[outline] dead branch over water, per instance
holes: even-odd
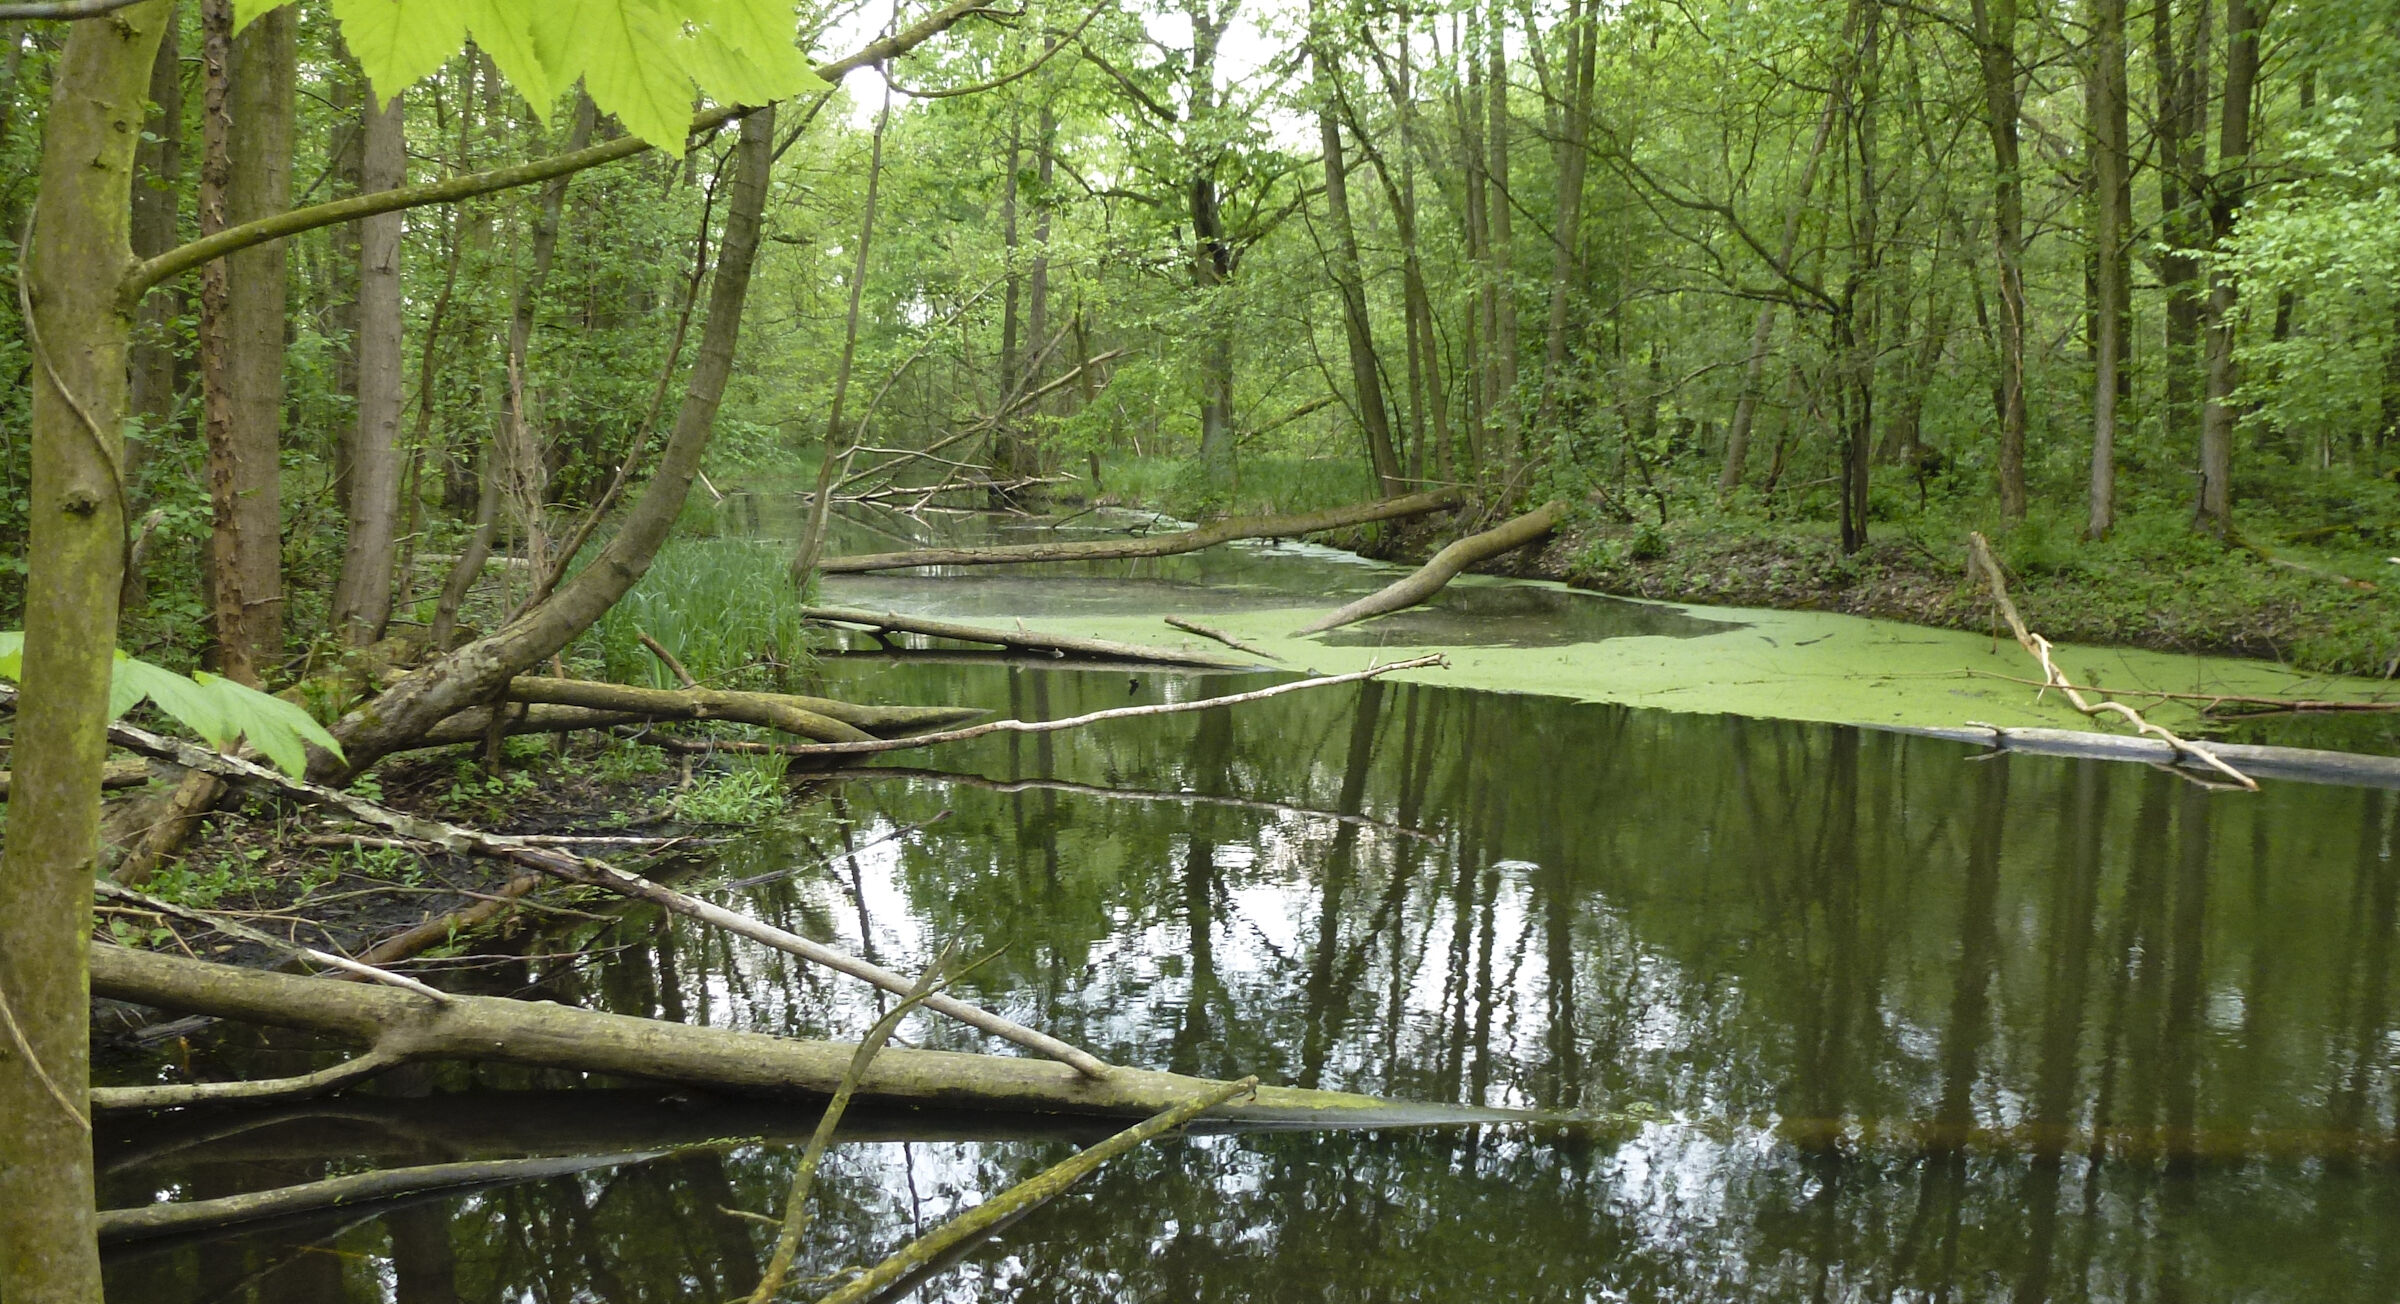
[[[1969,580],[1979,571],[1986,580],[1998,614],[2004,619],[2019,644],[2038,661],[2043,673],[2045,688],[2057,688],[2074,709],[2089,718],[2111,713],[2128,720],[2140,733],[2158,738],[2169,746],[2178,759],[2199,762],[2245,790],[2257,791],[2257,782],[2225,762],[2213,749],[2183,739],[2169,731],[2146,720],[2134,708],[2112,700],[2093,701],[2072,684],[2051,658],[2051,642],[2028,629],[2008,595],[2001,569],[1981,532],[1969,533]]]

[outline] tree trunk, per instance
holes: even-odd
[[[182,165],[182,108],[180,52],[174,23],[169,23],[153,66],[148,95],[157,110],[144,124],[148,137],[137,147],[137,176],[132,195],[132,239],[135,256],[148,259],[178,244],[178,199]],[[177,365],[172,330],[179,309],[178,294],[163,287],[148,294],[141,305],[132,357],[130,400],[133,412],[142,417],[144,444],[161,438],[174,410]],[[128,447],[129,469],[142,461],[143,449]]]
[[[498,469],[499,501],[537,576],[545,572],[549,562],[544,512],[548,499],[547,445],[527,395],[531,341],[556,250],[565,195],[574,174],[549,179],[541,189],[531,237],[531,264],[514,295],[503,375],[504,417],[497,430],[487,474]],[[587,147],[596,125],[598,111],[588,95],[580,91],[566,149],[570,153]]]
[[[1535,428],[1546,436],[1557,417],[1565,363],[1570,298],[1578,276],[1581,205],[1589,154],[1588,137],[1596,70],[1597,2],[1579,5],[1572,2],[1564,28],[1570,40],[1567,100],[1560,113],[1561,137],[1555,149],[1556,192],[1552,226],[1553,259],[1541,390]]]
[[[843,425],[845,402],[855,357],[864,281],[876,218],[885,136],[889,122],[890,96],[887,92],[872,135],[870,162],[859,232],[849,281],[844,340],[837,364],[815,489],[803,529],[803,537],[790,569],[795,588],[806,584],[819,562],[837,480],[847,461],[846,444],[856,444]],[[729,246],[720,257],[730,255]]]
[[[1982,76],[1986,124],[1992,148],[1994,175],[1993,206],[1994,242],[2001,309],[1999,327],[2001,375],[1998,487],[2002,518],[2012,522],[2023,519],[2027,508],[2024,462],[2026,433],[2025,378],[2026,295],[2023,273],[2023,186],[2020,172],[2019,97],[2017,78],[2017,0],[1974,0],[1972,5]]]
[[[1503,474],[1513,474],[1521,455],[1522,416],[1517,402],[1519,335],[1513,287],[1513,199],[1510,188],[1510,99],[1505,43],[1507,20],[1501,0],[1492,0],[1487,11],[1486,48],[1486,171],[1491,189],[1486,208],[1491,326],[1487,345],[1490,370],[1485,389],[1487,419],[1493,420],[1493,450]]]
[[[1347,172],[1340,129],[1339,69],[1327,49],[1331,34],[1319,29],[1311,49],[1319,105],[1318,120],[1328,217],[1334,236],[1330,270],[1342,307],[1345,341],[1356,406],[1372,469],[1385,496],[1401,493],[1407,480],[1396,451],[1372,334],[1357,235],[1350,208]],[[1322,13],[1311,14],[1321,25]]]
[[[1741,384],[1729,428],[1718,492],[1729,493],[1741,485],[1756,415],[1763,397],[1763,374],[1769,355],[1776,310],[1771,302],[1758,309],[1748,346]],[[1831,142],[1837,114],[1847,93],[1848,59],[1839,61],[1835,82],[1820,114],[1778,245],[1779,275],[1796,271],[1793,265],[1799,246],[1802,223],[1828,147]],[[1843,43],[1847,47],[1855,29],[1846,22]]]
[[[2193,201],[2206,164],[2202,132],[2207,86],[2211,0],[2203,0],[2194,9],[2180,52],[2175,39],[2172,4],[2156,3],[2152,10],[2151,51],[2157,100],[2158,174],[2160,210],[2158,276],[2165,293],[2162,432],[2169,447],[2181,447],[2197,437],[2195,381],[2199,374],[2200,306],[2198,293],[2200,236]]]
[[[359,326],[356,349],[357,417],[349,461],[348,521],[342,569],[332,601],[331,618],[336,632],[352,645],[363,646],[380,638],[391,613],[401,454],[403,319],[400,274],[403,215],[397,211],[364,219],[359,224]],[[405,183],[404,109],[399,95],[379,110],[370,91],[361,113],[361,192],[394,189]]]
[[[1233,308],[1230,289],[1235,260],[1224,222],[1215,168],[1222,149],[1207,139],[1217,110],[1214,74],[1219,43],[1226,21],[1212,17],[1204,0],[1186,0],[1193,31],[1192,60],[1188,78],[1187,136],[1200,157],[1189,185],[1189,214],[1192,225],[1194,282],[1203,301],[1202,314],[1207,337],[1201,348],[1202,396],[1199,459],[1209,492],[1232,497],[1238,473],[1234,408]]]
[[[1373,594],[1362,597],[1296,631],[1300,637],[1315,634],[1422,603],[1470,566],[1546,538],[1565,515],[1563,503],[1553,501],[1477,534],[1453,541],[1416,571]]]
[[[240,251],[203,268],[201,343],[204,403],[213,522],[208,562],[216,667],[227,677],[254,686],[280,658],[282,645],[281,538],[279,463],[286,306],[286,242],[277,240]],[[203,235],[285,210],[290,200],[296,18],[289,6],[267,12],[233,37],[231,0],[204,0],[204,74],[206,81],[201,226]]]
[[[775,112],[769,107],[745,117],[734,159],[733,191],[707,315],[682,405],[650,483],[599,556],[547,599],[501,629],[435,660],[340,722],[335,731],[347,754],[346,763],[323,753],[311,754],[311,772],[322,777],[350,775],[452,714],[491,699],[512,677],[558,651],[606,612],[643,574],[673,526],[704,453],[731,366],[764,211]]]
[[[2125,52],[2125,0],[2095,0],[2090,102],[2093,169],[2095,279],[2093,444],[2090,467],[2086,537],[2096,540],[2106,537],[2114,525],[2114,453],[2126,367],[2130,308],[2129,228],[2131,208],[2127,74]]]
[[[2235,347],[2238,284],[2234,275],[2220,268],[2210,269],[2210,292],[2203,306],[2205,367],[2200,449],[2200,483],[2195,523],[2202,531],[2222,536],[2232,531],[2230,478],[2236,420],[2233,395],[2239,381]],[[2262,12],[2252,0],[2226,0],[2226,54],[2218,149],[2218,167],[2209,184],[2210,239],[2220,249],[2232,238],[2248,177],[2248,157],[2251,147],[2251,100],[2257,76]]]
[[[24,266],[33,366],[24,643],[7,837],[0,851],[0,918],[7,921],[7,943],[0,947],[0,1120],[0,1275],[12,1304],[89,1304],[101,1297],[90,1130],[83,1112],[88,1085],[89,1003],[86,980],[92,878],[99,853],[100,796],[126,525],[120,475],[130,323],[116,299],[116,284],[135,261],[130,239],[130,187],[150,76],[170,5],[153,0],[70,26],[51,72],[52,98],[44,126],[36,219]]]
[[[404,1057],[502,1062],[676,1082],[734,1094],[787,1098],[828,1095],[841,1083],[855,1046],[680,1024],[539,1002],[457,994],[438,1007],[400,989],[263,972],[104,945],[93,950],[94,989],[115,999],[318,1033],[338,1040],[383,1046]],[[1177,1075],[1119,1066],[1097,1080],[1050,1059],[894,1048],[880,1054],[858,1087],[860,1099],[923,1107],[975,1108],[1111,1116],[1144,1114],[1188,1096],[1206,1085]],[[1255,1100],[1222,1111],[1227,1118],[1326,1125],[1385,1126],[1441,1121],[1502,1121],[1525,1116],[1504,1110],[1392,1103],[1357,1094],[1262,1086]]]
[[[1867,544],[1870,509],[1870,470],[1876,373],[1880,280],[1880,178],[1878,170],[1881,7],[1877,0],[1852,4],[1851,13],[1859,35],[1856,101],[1847,108],[1858,199],[1853,218],[1851,264],[1834,322],[1842,376],[1838,406],[1845,424],[1842,463],[1841,547],[1846,556],[1860,551]]]

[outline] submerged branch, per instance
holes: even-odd
[[[1175,1129],[1235,1097],[1258,1090],[1258,1078],[1250,1076],[1235,1082],[1218,1084],[1062,1162],[947,1221],[835,1291],[823,1296],[817,1304],[855,1304],[876,1298],[916,1272],[991,1232],[1000,1224],[1048,1202],[1109,1161]]]

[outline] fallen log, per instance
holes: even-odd
[[[108,764],[103,771],[101,786],[104,791],[139,786],[148,782],[152,778],[148,765],[143,762],[118,762]],[[11,772],[0,769],[0,801],[7,801],[12,787]]]
[[[656,720],[722,720],[757,725],[822,741],[856,741],[955,724],[984,714],[972,708],[862,706],[819,697],[712,689],[661,689],[543,676],[520,676],[509,683],[507,699],[518,703],[563,706],[636,715]]]
[[[860,626],[881,635],[894,631],[1048,653],[1055,658],[1085,658],[1150,662],[1170,665],[1227,670],[1257,670],[1253,663],[1205,653],[1022,630],[1011,630],[852,608],[808,607],[800,612],[805,619],[819,622]]]
[[[1246,642],[1224,631],[1177,616],[1166,616],[1164,622],[1172,627],[1199,635],[1246,653],[1279,662],[1284,659],[1276,654]]]
[[[380,1170],[214,1199],[163,1202],[137,1207],[103,1210],[96,1214],[97,1238],[103,1246],[178,1235],[431,1193],[504,1185],[647,1161],[667,1152],[654,1150],[615,1154],[490,1161],[472,1161]]]
[[[1113,560],[1180,555],[1238,539],[1285,538],[1418,515],[1456,506],[1463,498],[1457,489],[1445,489],[1295,515],[1233,518],[1189,530],[1147,537],[1010,545],[979,548],[924,548],[821,560],[818,567],[823,574],[853,573],[932,566],[958,566]]]
[[[878,1264],[819,1299],[818,1304],[859,1304],[882,1297],[909,1278],[998,1230],[1000,1226],[1053,1199],[1113,1159],[1186,1124],[1208,1110],[1222,1108],[1234,1097],[1256,1090],[1257,1078],[1249,1077],[1236,1082],[1218,1084],[1151,1117],[969,1209],[914,1240]],[[764,1291],[753,1296],[753,1304],[764,1304]]]
[[[604,862],[526,843],[522,840],[397,811],[346,792],[290,777],[239,758],[219,755],[201,747],[163,738],[120,722],[110,725],[110,740],[131,750],[169,759],[196,771],[257,783],[341,812],[358,821],[457,853],[471,853],[509,861],[553,877],[644,899],[899,994],[909,991],[907,981],[871,963],[617,869]],[[1091,1076],[1104,1076],[1112,1070],[1089,1054],[1030,1028],[943,995],[926,1002],[931,1009],[1040,1054],[1054,1057]]]
[[[407,992],[230,967],[99,943],[90,952],[93,993],[159,1008],[312,1032],[412,1059],[483,1060],[677,1083],[728,1094],[779,1097],[826,1097],[836,1088],[857,1050],[853,1045],[679,1024],[552,1004],[457,994],[441,1007]],[[897,1048],[883,1051],[860,1082],[859,1099],[884,1104],[1112,1117],[1146,1117],[1216,1085],[1178,1074],[1120,1067],[1104,1078],[1091,1078],[1052,1060]],[[1522,1111],[1397,1103],[1352,1093],[1263,1086],[1254,1101],[1228,1109],[1231,1121],[1298,1126],[1351,1127],[1420,1126],[1532,1119]]]
[[[1106,709],[1078,716],[1036,721],[1006,719],[899,739],[823,744],[782,744],[736,740],[684,745],[695,751],[703,748],[754,753],[776,752],[797,757],[852,757],[965,740],[1002,732],[1032,734],[1059,732],[1113,719],[1134,718],[1213,709],[1263,700],[1297,691],[1357,682],[1399,671],[1447,665],[1446,658],[1436,653],[1353,672],[1288,681],[1263,689],[1208,698]]]
[[[1886,731],[1984,746],[1994,750],[2071,758],[2137,762],[2208,773],[2221,772],[2192,753],[2194,745],[2186,741],[2181,748],[2164,740],[2068,729],[2017,728],[1975,723],[1962,727],[1865,726]],[[2400,757],[2249,744],[2209,743],[2210,753],[2250,775],[2316,783],[2400,790]]]
[[[1441,549],[1417,571],[1381,590],[1346,605],[1297,631],[1300,636],[1312,635],[1419,604],[1428,599],[1470,566],[1537,541],[1551,533],[1564,513],[1564,504],[1554,501],[1483,532],[1462,538]]]

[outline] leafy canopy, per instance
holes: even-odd
[[[539,114],[580,78],[596,105],[650,145],[681,155],[697,93],[718,102],[760,106],[822,85],[796,41],[797,21],[791,0],[329,0],[345,39],[379,97],[388,97],[436,70],[471,37]],[[236,29],[292,0],[234,0]]]
[[[244,737],[282,771],[297,778],[306,773],[305,745],[312,743],[339,756],[340,746],[305,710],[291,703],[205,671],[187,677],[130,656],[121,650],[116,652],[108,709],[113,720],[146,699],[220,751],[228,751]],[[0,678],[14,683],[20,678],[24,634],[20,631],[0,631]]]

